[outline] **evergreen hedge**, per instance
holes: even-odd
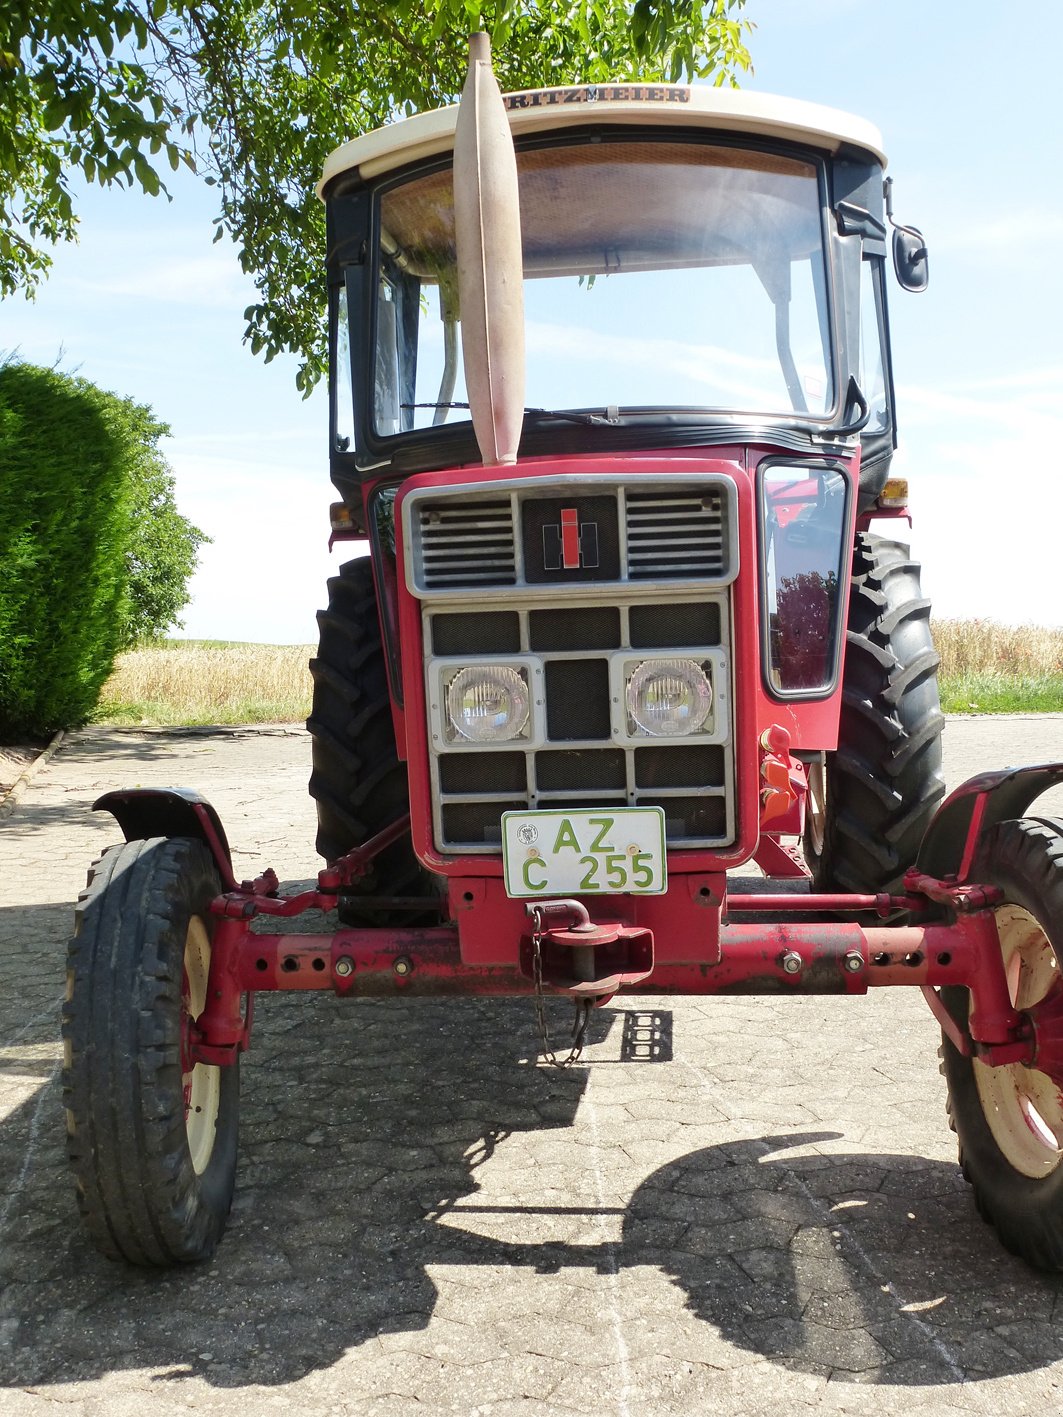
[[[136,406],[79,378],[11,361],[0,367],[0,742],[44,734],[85,721],[95,705],[128,623],[126,548],[132,491],[125,470],[138,454],[136,429],[128,411]]]

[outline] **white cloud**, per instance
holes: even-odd
[[[537,384],[548,373],[556,382],[559,378],[568,391],[579,389],[579,406],[601,403],[666,405],[685,402],[733,403],[737,407],[753,408],[770,406],[778,400],[781,382],[777,361],[744,355],[725,348],[690,340],[608,334],[577,326],[535,322],[527,327],[527,354],[538,357],[538,367],[529,359],[529,367]],[[635,382],[626,386],[600,379],[602,369],[623,369]],[[597,394],[590,381],[598,375]],[[677,378],[687,381],[687,388],[676,384]]]
[[[899,384],[898,395],[902,430],[949,427],[954,438],[962,441],[1000,435],[1005,429],[1017,436],[1038,437],[1058,447],[1063,436],[1063,369],[1047,368],[1029,373],[934,387]]]
[[[1045,462],[1045,444],[1039,436],[1003,436],[997,427],[980,437],[954,438],[948,425],[937,438],[917,440],[902,448],[895,469],[909,479],[914,525],[910,536],[914,555],[923,562],[923,588],[932,598],[935,614],[947,618],[984,618],[1015,624],[1063,625],[1063,598],[1058,581],[1059,543],[1057,510],[1061,503],[1056,470]],[[902,522],[887,533],[908,540],[908,529]]]

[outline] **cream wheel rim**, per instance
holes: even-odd
[[[1018,1063],[993,1067],[976,1060],[974,1064],[975,1078],[986,1121],[1004,1157],[1018,1172],[1038,1180],[1051,1174],[1063,1159],[1063,1097],[1058,1086],[1045,1073]],[[1007,904],[994,911],[1011,1000],[1016,1010],[1026,1010],[1040,1002],[1059,979],[1059,966],[1049,940],[1035,918],[1022,907]]]
[[[211,949],[206,927],[200,917],[194,915],[189,923],[184,950],[182,994],[182,1084],[187,1141],[194,1171],[198,1175],[207,1170],[214,1147],[221,1090],[220,1067],[191,1061],[189,1023],[201,1014],[206,1001]]]

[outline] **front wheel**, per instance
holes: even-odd
[[[960,1163],[983,1218],[995,1227],[1005,1247],[1039,1269],[1063,1271],[1063,1104],[1059,1084],[1038,1070],[1018,1063],[994,1067],[963,1055],[944,1037],[940,1056],[948,1090],[947,1114],[958,1139]],[[1006,901],[994,911],[1013,1007],[1028,1010],[1060,986],[1060,962],[1063,958],[1063,831],[1058,823],[1025,820],[1004,822],[987,833],[980,846],[972,879],[1002,888]],[[959,1026],[966,1031],[970,996],[964,988],[943,990],[945,1002]]]
[[[190,1025],[206,1004],[213,920],[208,907],[222,887],[210,852],[196,839],[134,840],[108,850],[92,870],[79,902],[69,949],[63,1027],[65,1051],[64,1085],[69,1155],[75,1176],[79,1205],[94,1243],[106,1256],[139,1265],[162,1266],[205,1259],[214,1252],[225,1227],[234,1189],[238,1123],[238,1065],[219,1067],[193,1062]]]

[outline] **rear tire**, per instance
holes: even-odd
[[[1041,1072],[1018,1063],[993,1067],[960,1054],[946,1036],[940,1049],[941,1069],[948,1086],[947,1115],[958,1140],[960,1166],[973,1189],[979,1213],[996,1228],[1004,1247],[1039,1269],[1063,1271],[1063,1098],[1058,1085]],[[1006,902],[995,910],[1013,1005],[1027,1010],[1059,983],[1063,949],[1063,828],[1060,823],[1022,820],[1004,822],[988,832],[979,847],[971,878],[979,883],[1000,886]],[[970,998],[966,988],[942,990],[946,1007],[966,1033]]]
[[[409,790],[405,764],[398,759],[371,560],[367,557],[343,564],[339,576],[329,580],[329,608],[319,612],[319,655],[309,663],[314,683],[312,711],[306,725],[312,737],[312,772],[309,791],[318,803],[317,851],[330,863],[362,844],[409,811]],[[351,926],[415,923],[417,913],[362,906],[359,895],[425,896],[427,906],[437,892],[436,879],[419,865],[407,834],[379,855],[365,876],[340,899],[340,918]]]
[[[945,790],[941,767],[942,716],[937,685],[938,657],[934,650],[929,625],[930,603],[921,596],[918,565],[910,560],[907,546],[863,533],[856,540],[849,602],[838,749],[826,754],[825,768],[813,775],[804,850],[817,890],[875,893],[899,888],[906,870],[914,863],[922,836]]]
[[[93,868],[76,910],[74,936],[69,945],[63,1027],[65,1053],[64,1084],[69,1156],[75,1175],[79,1205],[94,1244],[108,1257],[143,1266],[166,1266],[209,1258],[221,1238],[232,1202],[237,1154],[239,1064],[219,1067],[189,1062],[187,1021],[199,1015],[205,1003],[213,921],[208,908],[222,886],[210,853],[199,840],[158,838],[131,841],[109,849]]]

